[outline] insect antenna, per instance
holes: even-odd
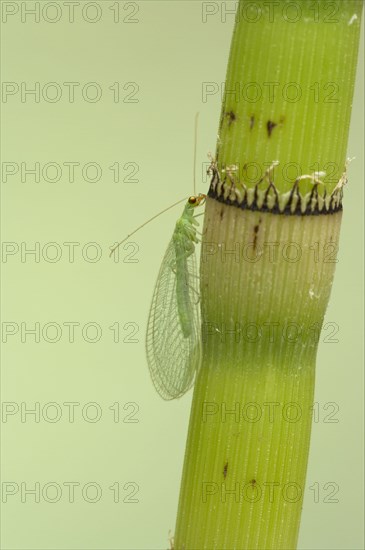
[[[111,257],[114,252],[119,248],[119,246],[125,242],[133,235],[145,226],[162,214],[167,211],[179,204],[186,201],[188,199],[184,198],[164,209],[155,215],[138,227],[132,232],[128,235],[122,240],[109,249],[111,250],[109,256]],[[198,111],[195,116],[194,144],[194,150],[193,173],[194,195],[196,195],[196,170],[197,148],[198,122],[199,116],[199,112]]]
[[[122,240],[112,247],[111,246],[111,251],[109,255],[111,257],[112,255],[119,247],[122,244],[126,241],[133,235],[145,226],[162,214],[167,211],[174,207],[183,202],[186,202],[187,198],[185,196],[185,198],[178,201],[166,208],[161,211],[142,224],[129,234]]]
[[[196,195],[196,169],[197,149],[198,125],[199,113],[199,112],[197,112],[195,116],[194,140],[194,144],[193,169],[193,177],[194,191],[194,195]]]

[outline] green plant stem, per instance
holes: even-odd
[[[328,243],[332,242],[331,252],[337,248],[341,214],[311,217],[284,216],[241,211],[208,199],[206,210],[206,226],[208,230],[202,252],[202,282],[204,359],[194,393],[175,541],[175,549],[226,549],[241,548],[284,549],[295,548],[298,532],[303,495],[311,425],[316,351],[325,308],[330,292],[335,263],[325,261],[329,256]],[[211,223],[222,216],[225,224]],[[295,243],[295,247],[287,247],[288,242]],[[232,296],[241,298],[232,302]],[[317,242],[312,249],[308,244]],[[298,261],[290,261],[298,255]]]
[[[250,19],[255,19],[255,10],[251,11],[246,0],[241,0],[237,14],[237,20],[232,40],[226,79],[224,99],[221,112],[216,162],[223,168],[227,165],[238,165],[241,179],[253,186],[273,160],[280,160],[275,181],[279,189],[284,192],[291,188],[296,177],[302,174],[310,174],[316,170],[324,170],[328,173],[323,180],[329,193],[340,178],[345,161],[354,85],[362,5],[362,0],[339,0],[335,2],[304,0],[294,3],[301,10],[290,9],[290,2],[283,0],[273,3],[271,11],[267,8],[256,22],[249,23]],[[301,187],[304,193],[310,189],[310,182],[303,182]],[[297,13],[298,21],[291,23],[288,19],[295,19]]]
[[[213,178],[206,207],[201,257],[201,290],[203,361],[194,390],[175,536],[175,550],[220,549],[296,549],[305,484],[311,428],[316,354],[335,269],[342,211],[341,198],[322,209],[318,197],[307,194],[313,190],[327,197],[342,186],[354,81],[362,1],[332,2],[336,9],[329,22],[328,2],[301,2],[301,18],[291,25],[280,16],[288,3],[282,0],[272,22],[268,14],[253,25],[241,16],[236,21],[226,79],[228,91],[223,101]],[[249,82],[264,91],[264,83],[279,82],[278,93],[267,94],[253,103],[241,94]],[[302,92],[301,100],[293,103],[283,92],[283,86],[294,82]],[[296,178],[326,170],[323,185],[310,178],[301,181]],[[275,159],[281,165],[262,177]],[[294,185],[297,195],[294,204],[290,193]],[[318,22],[312,11],[314,3],[318,8]],[[265,190],[270,190],[271,202],[266,200]],[[254,165],[260,169],[253,173],[248,170]],[[284,202],[288,208],[278,208]],[[241,0],[239,10],[246,4]]]

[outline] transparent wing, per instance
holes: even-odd
[[[149,315],[146,338],[147,359],[151,377],[157,391],[164,400],[174,399],[181,396],[189,390],[193,384],[195,374],[201,363],[200,318],[198,285],[195,252],[186,258],[186,269],[183,274],[186,279],[192,315],[192,326],[189,336],[184,337],[179,316],[176,291],[176,255],[173,240],[171,240],[163,259],[155,287]]]

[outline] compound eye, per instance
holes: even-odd
[[[190,205],[194,205],[197,204],[197,198],[194,196],[190,196],[188,200],[188,201]]]

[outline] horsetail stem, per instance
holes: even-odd
[[[211,167],[212,180],[207,200],[201,255],[201,294],[203,361],[194,390],[175,536],[175,550],[208,549],[296,549],[304,491],[311,429],[316,353],[334,274],[342,213],[342,189],[346,180],[346,152],[356,65],[362,2],[358,0],[279,2],[258,4],[240,0],[234,29],[219,127],[216,155]]]

